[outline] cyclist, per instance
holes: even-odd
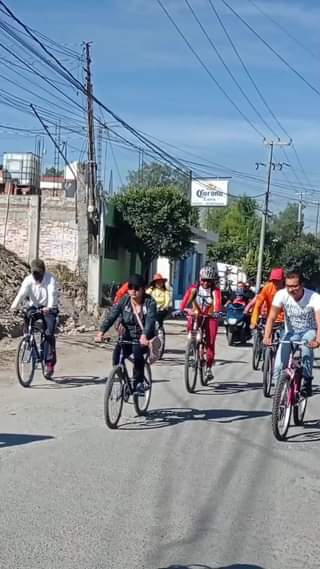
[[[162,327],[164,319],[168,315],[171,298],[170,293],[166,286],[167,279],[164,278],[160,273],[156,273],[153,278],[148,289],[146,293],[153,297],[156,303],[157,307],[157,319],[160,327]]]
[[[45,264],[41,259],[36,259],[31,262],[31,274],[25,278],[17,295],[10,309],[15,311],[23,301],[28,299],[29,303],[29,307],[27,313],[27,320],[35,312],[40,309],[42,314],[42,318],[44,329],[45,339],[43,348],[44,352],[45,374],[47,378],[52,377],[57,360],[55,334],[58,312],[58,284],[54,275],[47,271]]]
[[[120,316],[122,331],[123,329],[122,337],[124,341],[133,343],[124,344],[123,349],[126,358],[133,354],[134,360],[134,368],[133,372],[135,393],[140,396],[144,396],[144,366],[145,362],[144,355],[148,352],[149,341],[153,338],[155,333],[156,313],[156,303],[145,291],[145,283],[144,278],[140,275],[132,275],[128,281],[128,293],[117,304],[113,305],[110,313],[106,315],[96,336],[96,342],[102,342],[104,335],[116,321]],[[113,353],[113,365],[118,365],[121,349],[120,343],[117,343]],[[140,321],[143,326],[143,331],[140,325]]]
[[[280,313],[282,308],[285,316],[285,333],[283,337],[283,341],[304,341],[309,342],[302,347],[303,367],[303,380],[302,393],[306,396],[312,396],[312,385],[313,349],[320,346],[320,295],[309,289],[303,287],[303,275],[298,271],[291,271],[286,274],[285,284],[286,288],[278,291],[273,299],[265,330],[264,341],[265,345],[270,345],[272,342],[272,328]],[[278,382],[280,378],[282,371],[287,367],[290,355],[290,344],[280,344],[276,357],[274,373],[274,381]]]
[[[189,287],[184,296],[180,306],[180,310],[185,310],[190,303],[192,306],[192,314],[188,316],[188,323],[187,327],[188,331],[192,331],[192,316],[200,316],[209,315],[217,312],[221,312],[222,306],[222,297],[220,288],[216,285],[219,279],[217,270],[210,266],[205,266],[200,270],[198,283]],[[218,321],[212,318],[206,318],[204,321],[207,343],[207,379],[211,380],[213,376],[212,368],[214,364],[215,354],[215,345],[218,328]]]
[[[260,317],[265,317],[269,314],[272,304],[274,298],[278,290],[283,289],[285,284],[285,273],[283,268],[273,268],[270,274],[269,281],[260,291],[256,298],[251,318],[251,328],[254,329],[256,328]],[[282,323],[284,320],[284,315],[283,311],[280,311],[277,319],[277,323]]]

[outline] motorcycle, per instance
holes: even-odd
[[[247,316],[244,312],[245,305],[237,303],[233,303],[228,305],[227,309],[226,318],[224,323],[226,330],[227,341],[229,346],[231,346],[237,343],[245,344],[251,337],[251,333],[248,328],[247,321]]]

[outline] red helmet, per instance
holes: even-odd
[[[270,280],[277,281],[283,281],[285,278],[285,273],[283,268],[273,268],[270,274]]]

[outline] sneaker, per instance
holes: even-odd
[[[213,380],[214,379],[214,375],[212,369],[213,368],[207,368],[206,373],[206,381],[208,382]]]
[[[312,378],[303,378],[303,381],[301,389],[301,395],[303,395],[303,397],[311,397],[312,395]]]
[[[144,383],[140,381],[135,386],[134,391],[134,395],[138,396],[139,397],[144,397],[145,395],[145,390]]]
[[[45,367],[45,374],[44,374],[46,379],[51,379],[54,373],[54,366],[53,364],[49,362]]]

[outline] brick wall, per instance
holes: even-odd
[[[40,229],[40,242],[39,246],[40,256],[49,264],[61,263],[66,265],[72,270],[76,270],[79,265],[79,228],[76,222],[76,207],[74,198],[66,198],[62,195],[58,197],[43,197],[41,206]],[[17,253],[24,261],[29,262],[33,256],[33,250],[34,234],[36,226],[37,204],[37,196],[6,196],[0,195],[0,241],[8,250]]]

